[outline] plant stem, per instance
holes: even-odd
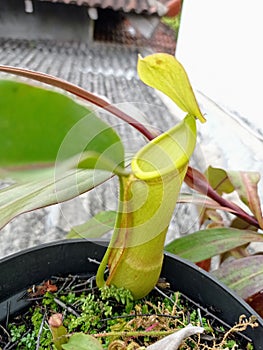
[[[93,334],[92,335],[97,338],[108,337],[118,336],[119,337],[138,337],[145,336],[154,337],[165,336],[171,334],[172,334],[177,330],[173,329],[175,330],[159,331],[132,331],[112,332],[108,332]]]

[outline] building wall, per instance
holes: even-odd
[[[34,13],[25,13],[24,6],[24,0],[0,0],[0,37],[25,39],[44,39],[73,40],[88,41],[89,39],[89,31],[91,27],[87,11],[87,8],[74,5],[67,5],[56,3],[48,3],[33,0]]]
[[[263,60],[262,39],[263,26],[262,15],[262,0],[254,0],[250,2],[243,0],[184,0],[178,40],[177,44],[176,55],[186,68],[192,82],[195,87],[220,104],[227,107],[249,121],[255,131],[259,131],[263,136],[263,117],[262,108],[263,92],[262,88],[263,74],[262,64]]]

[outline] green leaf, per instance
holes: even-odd
[[[0,158],[0,167],[6,167],[22,168],[31,167],[34,163],[34,167],[48,165],[55,162],[59,155],[59,161],[67,159],[87,149],[101,153],[105,152],[114,142],[119,142],[119,138],[111,128],[95,116],[94,112],[84,106],[77,103],[65,95],[52,91],[13,81],[3,80],[0,83],[0,135],[1,133],[0,144],[1,151]],[[123,156],[121,146],[118,153],[117,150],[111,154],[112,160],[119,161]]]
[[[228,251],[235,248],[251,242],[263,242],[263,235],[247,230],[240,230],[228,228],[215,228],[213,229],[201,230],[175,240],[167,245],[165,249],[170,252],[194,262],[198,262],[203,260]]]
[[[230,180],[229,179],[227,172],[224,170],[219,168],[215,168],[211,166],[209,166],[205,173],[205,175],[213,189],[216,190],[217,193],[221,195],[224,193],[230,193],[234,191],[235,189]]]
[[[143,58],[139,56],[137,69],[140,79],[146,84],[161,91],[173,100],[181,109],[197,118],[202,122],[206,122],[201,112],[197,102],[187,75],[183,67],[174,56],[163,53],[157,53]]]
[[[108,232],[114,228],[115,220],[116,222],[117,213],[114,211],[104,211],[97,214],[89,220],[83,224],[73,227],[69,233],[67,234],[67,238],[71,239],[74,238],[83,238],[87,239],[92,238],[97,238]]]
[[[225,284],[243,298],[246,299],[249,297],[262,290],[263,280],[263,258],[262,254],[257,256],[252,256],[239,259],[223,264],[219,269],[213,272],[214,275]]]
[[[63,344],[62,347],[65,350],[102,350],[103,348],[99,341],[95,338],[90,335],[89,335],[82,333],[75,333],[70,337],[68,342],[67,344]]]
[[[119,137],[113,129],[99,119],[91,110],[68,97],[63,94],[18,82],[4,80],[0,82],[0,131],[1,135],[0,142],[1,151],[0,156],[0,175],[4,178],[15,180],[12,185],[0,191],[0,228],[14,217],[25,212],[73,198],[101,183],[110,177],[109,170],[122,169],[124,161],[124,149]],[[107,171],[72,169],[78,167],[83,153],[90,168],[101,168]],[[89,154],[97,155],[87,160]]]
[[[130,173],[130,171],[127,171],[123,166],[119,166],[116,162],[111,160],[110,154],[114,151],[115,147],[119,147],[118,143],[111,146],[109,157],[107,154],[108,149],[107,151],[106,149],[103,155],[97,152],[92,151],[88,151],[84,152],[81,156],[78,156],[73,158],[67,163],[72,165],[70,166],[74,168],[76,167],[82,169],[99,169],[111,172],[112,173],[121,176],[128,176]]]
[[[42,83],[44,83],[71,93],[76,96],[80,97],[84,100],[109,112],[116,116],[122,120],[130,124],[142,133],[146,137],[149,139],[152,139],[156,133],[149,130],[141,123],[136,121],[135,119],[114,105],[110,104],[107,100],[102,98],[97,95],[69,82],[51,75],[18,67],[14,67],[10,66],[0,65],[0,71],[18,76],[24,77],[28,79],[32,79]]]

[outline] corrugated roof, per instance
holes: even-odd
[[[170,1],[166,0],[39,0],[42,1],[57,3],[74,4],[81,6],[83,5],[85,6],[106,9],[112,9],[116,11],[122,11],[127,13],[132,12],[139,14],[150,14],[148,15],[157,14],[162,17],[166,13],[168,9],[167,10],[166,4]]]

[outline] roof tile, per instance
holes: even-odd
[[[80,6],[84,5],[90,7],[98,7],[103,9],[110,8],[116,11],[122,11],[127,13],[130,12],[134,12],[139,14],[143,13],[151,15],[152,14],[157,14],[161,16],[165,14],[168,9],[166,5],[170,0],[39,0],[41,1],[50,2],[54,2],[54,3],[58,2],[68,4],[75,4]]]

